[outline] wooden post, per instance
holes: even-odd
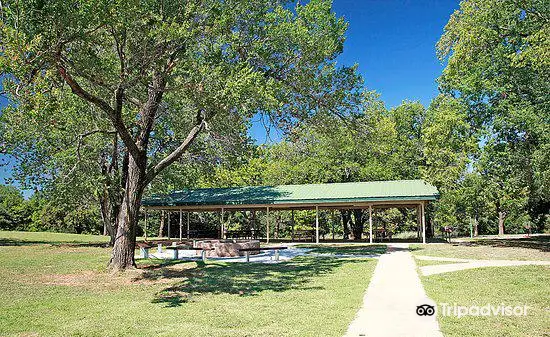
[[[180,209],[179,214],[179,240],[181,243],[182,239],[182,234],[183,220],[182,209]]]
[[[269,229],[270,231],[269,224],[269,207],[267,207],[266,222],[266,243],[269,243],[270,236],[269,235]]]
[[[187,239],[190,239],[190,213],[188,210],[187,215]]]
[[[420,233],[422,224],[421,216],[421,205],[418,205],[416,210],[417,212],[417,239],[421,238],[420,237]]]
[[[316,243],[319,243],[319,216],[318,211],[319,213],[318,206],[316,206],[316,207]]]
[[[147,224],[148,216],[147,209],[145,209],[145,213],[144,226],[144,236],[146,242],[147,240]]]
[[[159,230],[158,236],[160,237],[164,237],[165,232],[164,228],[165,222],[165,211],[163,210],[161,210],[161,212],[159,220],[160,221]]]
[[[294,241],[295,231],[295,223],[294,214],[294,210],[291,210],[291,224],[292,228],[291,239],[292,243]]]
[[[332,241],[334,241],[334,210],[333,210],[331,211],[330,212],[330,222],[332,222]]]
[[[224,209],[222,206],[221,211],[221,238],[224,239],[225,239],[225,232],[224,215]]]
[[[369,241],[372,245],[373,241],[373,228],[372,209],[372,205],[369,205]]]
[[[426,231],[425,214],[425,208],[424,203],[421,204],[422,222],[422,236],[423,242],[425,245],[426,241]]]
[[[167,218],[168,218],[167,225],[168,227],[167,226],[168,239],[172,238],[171,237],[171,218],[172,212],[168,212],[168,214]]]

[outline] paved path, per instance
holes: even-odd
[[[545,265],[550,266],[550,261],[541,261],[503,260],[486,260],[464,259],[423,256],[416,256],[417,259],[437,261],[458,262],[461,263],[439,264],[420,267],[422,274],[426,276],[431,275],[456,271],[468,269],[487,267],[501,267],[514,266],[537,265]]]
[[[381,256],[363,300],[363,305],[350,325],[345,337],[357,336],[396,337],[400,336],[413,337],[423,337],[442,336],[435,316],[417,316],[416,307],[423,304],[435,305],[433,301],[429,300],[426,295],[416,270],[416,265],[411,253],[407,250],[408,244],[389,244],[388,253]]]

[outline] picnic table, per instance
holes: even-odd
[[[292,241],[315,241],[315,231],[313,230],[295,230],[292,236]]]
[[[265,247],[259,248],[261,247],[255,248],[245,248],[239,249],[239,251],[245,252],[246,260],[246,262],[250,262],[250,252],[255,251],[275,250],[275,260],[278,261],[279,259],[279,250],[287,249],[289,247],[279,246],[277,247]]]
[[[388,241],[392,240],[393,233],[391,231],[384,229],[375,229],[373,230],[374,234],[374,239],[379,241],[381,242],[385,239],[389,240]]]
[[[173,245],[171,246],[167,246],[166,249],[169,250],[173,250],[173,259],[177,259],[179,258],[178,253],[179,250],[190,250],[201,251],[201,259],[206,262],[206,251],[209,251],[214,249],[212,248],[198,247],[194,247],[187,245]]]
[[[149,249],[153,247],[153,246],[145,242],[139,242],[136,244],[140,249],[140,251],[142,255],[142,257],[146,259],[149,258]]]

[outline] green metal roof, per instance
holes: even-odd
[[[151,207],[160,206],[190,206],[259,205],[302,204],[350,203],[358,202],[392,201],[405,201],[436,200],[439,195],[437,188],[422,180],[396,180],[394,181],[383,181],[294,185],[266,186],[257,186],[222,188],[192,189],[177,191],[167,195],[159,195],[143,200],[142,205]]]

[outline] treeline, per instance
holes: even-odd
[[[546,195],[537,194],[545,190],[528,177],[540,174],[531,167],[521,167],[514,159],[502,144],[483,143],[480,137],[481,132],[468,123],[468,107],[459,100],[448,95],[439,95],[427,109],[417,102],[405,102],[396,108],[387,110],[374,94],[366,97],[360,114],[347,117],[325,117],[324,121],[303,125],[282,141],[273,145],[259,148],[246,164],[238,167],[217,167],[212,178],[203,184],[207,186],[234,186],[321,183],[408,179],[425,179],[438,187],[441,193],[441,199],[430,206],[429,221],[437,233],[444,226],[452,226],[460,235],[484,234],[541,232],[549,229],[548,207]],[[364,214],[341,214],[345,233],[362,232]],[[410,230],[409,226],[403,227],[407,219],[407,213],[397,214],[393,216],[393,222],[402,226],[395,231]],[[391,211],[380,215],[388,217]]]
[[[34,231],[45,231],[92,234],[101,234],[103,230],[97,209],[94,204],[85,208],[77,209],[50,202],[39,194],[34,194],[27,201],[23,196],[20,190],[13,186],[0,186],[0,229],[5,230]]]
[[[120,221],[129,221],[122,200],[185,188],[365,181],[390,179],[426,179],[441,191],[441,200],[429,206],[429,222],[437,230],[450,225],[460,234],[469,234],[471,227],[476,234],[542,232],[550,229],[550,15],[545,0],[502,1],[497,5],[491,0],[461,1],[460,8],[451,17],[437,46],[438,57],[446,66],[438,81],[440,93],[427,108],[416,102],[407,101],[389,110],[376,93],[366,90],[355,67],[337,67],[333,62],[343,46],[345,23],[332,15],[330,1],[319,1],[296,13],[328,24],[313,24],[307,27],[313,30],[322,29],[313,35],[307,29],[285,26],[285,35],[277,29],[265,42],[278,41],[281,35],[294,37],[275,42],[269,52],[257,53],[254,48],[266,47],[261,43],[247,47],[263,60],[249,58],[240,48],[221,54],[214,47],[206,59],[203,51],[181,55],[186,60],[178,74],[164,79],[176,81],[154,108],[147,123],[135,118],[144,116],[139,103],[149,99],[150,75],[157,73],[151,68],[137,73],[142,80],[131,83],[140,86],[131,90],[126,99],[117,100],[102,84],[120,73],[117,60],[126,53],[111,54],[106,52],[114,49],[105,36],[93,36],[97,49],[108,54],[94,55],[103,62],[95,63],[89,60],[90,49],[79,50],[76,43],[65,51],[74,57],[64,71],[71,70],[77,61],[81,70],[74,73],[83,86],[108,102],[117,102],[119,119],[114,127],[111,119],[105,117],[109,112],[74,94],[74,79],[61,78],[49,59],[34,58],[56,50],[47,44],[58,39],[36,38],[47,45],[31,43],[6,22],[6,53],[0,55],[5,90],[11,103],[0,114],[0,152],[12,156],[15,166],[12,174],[20,187],[39,191],[28,200],[10,186],[1,188],[1,228],[99,233],[105,230],[114,239],[117,228],[134,228],[139,216],[132,210],[131,224],[119,225]],[[246,134],[255,113],[283,132],[281,143],[257,147]],[[365,218],[361,212],[342,211],[342,234],[357,237]],[[386,225],[399,223],[403,230],[412,224],[412,214],[389,212],[380,215]],[[129,164],[139,158],[138,180],[129,179]],[[66,29],[50,32],[50,21],[28,32],[65,33]],[[223,8],[232,18],[252,10],[245,1],[240,6],[248,9],[233,13],[233,8]],[[134,30],[137,41],[145,39],[141,34],[153,26]],[[301,50],[310,56],[303,62],[292,53]],[[163,31],[169,25],[159,24],[162,32],[143,35],[149,38],[167,33]],[[282,48],[290,56],[279,59],[282,45],[293,44],[293,48]],[[70,20],[62,25],[78,23],[86,26],[88,20]],[[129,138],[147,146],[141,152]],[[131,182],[139,193],[126,193]],[[191,136],[184,152],[176,150]],[[135,49],[136,61],[142,56],[142,48]],[[42,22],[43,13],[28,25]],[[52,18],[65,18],[52,9]],[[20,52],[22,43],[33,52]],[[135,15],[133,10],[126,13],[130,19]],[[231,29],[210,32],[214,35]]]

